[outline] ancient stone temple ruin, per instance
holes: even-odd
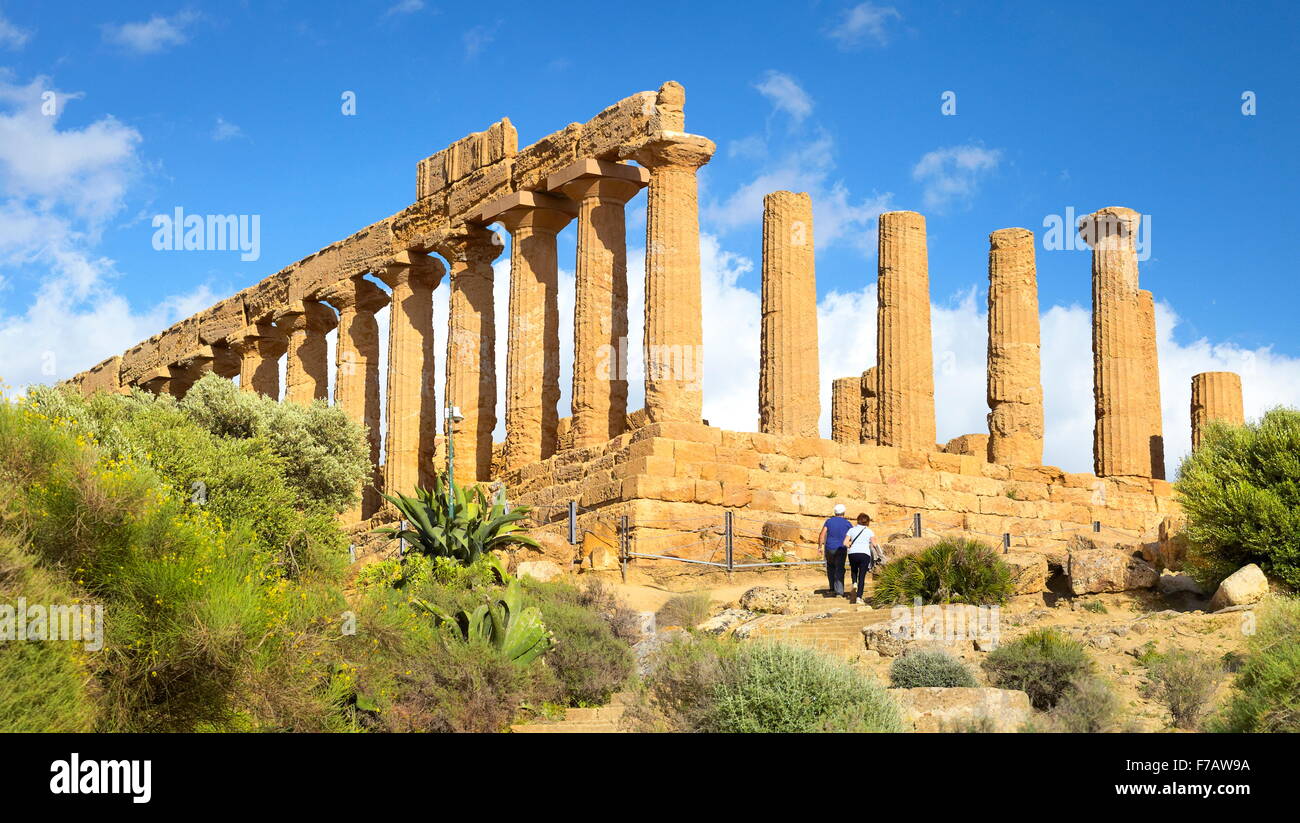
[[[444,409],[434,408],[436,381],[463,418],[451,428],[457,481],[504,481],[514,501],[532,504],[541,527],[558,531],[571,516],[576,525],[575,559],[599,567],[636,554],[697,560],[714,556],[724,522],[729,562],[738,538],[809,543],[835,503],[868,512],[888,531],[962,531],[1001,538],[1006,546],[1054,553],[1079,532],[1107,530],[1147,540],[1176,509],[1165,476],[1152,296],[1138,285],[1134,210],[1108,207],[1088,217],[1081,228],[1092,248],[1095,435],[1092,475],[1042,465],[1044,432],[1034,234],[1023,228],[1002,228],[989,235],[988,430],[937,444],[925,217],[911,211],[886,212],[879,221],[877,346],[855,375],[819,375],[812,205],[808,195],[775,191],[763,201],[762,334],[756,432],[724,431],[702,420],[702,334],[697,172],[714,154],[711,140],[686,132],[683,87],[669,81],[656,92],[640,92],[521,149],[510,120],[502,120],[418,162],[415,202],[70,379],[82,392],[144,390],[181,397],[204,371],[239,380],[240,387],[297,404],[329,399],[368,428],[374,472],[350,521],[368,524],[387,518],[379,491],[410,492],[445,465]],[[627,408],[628,281],[625,208],[645,191],[644,409]],[[577,236],[571,415],[561,414],[557,232],[575,220]],[[1234,374],[1208,373],[1194,379],[1192,410],[1196,440],[1206,420],[1242,420],[1240,382]],[[506,374],[495,372],[494,262],[506,248],[494,224],[510,238]],[[818,436],[820,380],[832,379],[832,440]],[[436,289],[449,290],[449,328],[435,334],[431,299]],[[390,307],[388,341],[379,339],[376,311]],[[387,381],[379,376],[380,347],[387,345]],[[337,330],[333,364],[328,361],[327,333]],[[492,442],[499,417],[504,418],[504,443]],[[446,339],[440,373],[434,340]],[[381,385],[387,390],[386,420],[380,421]]]

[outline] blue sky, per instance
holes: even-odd
[[[1195,371],[1222,367],[1244,372],[1248,414],[1281,402],[1300,404],[1300,342],[1292,308],[1300,296],[1292,198],[1299,178],[1300,106],[1294,51],[1300,14],[1291,4],[1144,3],[1102,13],[1058,3],[801,2],[740,5],[662,2],[637,13],[606,3],[545,4],[404,2],[23,4],[0,0],[0,376],[15,385],[64,377],[412,202],[417,160],[505,115],[525,145],[628,95],[676,79],[687,88],[687,127],[718,142],[718,152],[701,177],[706,289],[707,414],[720,425],[754,427],[759,230],[762,194],[781,187],[810,192],[815,198],[824,382],[871,365],[874,328],[874,218],[882,209],[917,209],[928,219],[942,439],[982,429],[983,329],[988,232],[1017,224],[1037,233],[1051,461],[1086,470],[1089,262],[1087,252],[1043,249],[1044,219],[1121,204],[1151,215],[1150,259],[1142,263],[1142,283],[1160,302],[1162,386],[1173,455],[1186,437],[1186,383]],[[169,253],[153,250],[151,217],[180,206],[191,214],[260,214],[261,259],[243,263],[236,252]],[[56,92],[56,116],[39,111],[44,91]],[[356,116],[340,113],[344,91],[356,92]],[[629,235],[639,246],[640,210],[634,202]],[[955,93],[956,115],[943,114],[943,93]],[[1244,93],[1252,91],[1256,114],[1243,114]]]

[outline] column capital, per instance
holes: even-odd
[[[605,161],[587,158],[576,162],[548,176],[546,186],[549,191],[557,191],[576,201],[595,199],[605,202],[624,204],[649,182],[649,173],[646,169],[628,164]]]
[[[353,308],[359,311],[374,312],[388,304],[390,298],[382,289],[362,276],[356,276],[340,281],[321,290],[318,297],[340,311]]]
[[[497,232],[482,226],[466,223],[434,243],[434,250],[453,263],[476,264],[490,264],[498,258],[505,248]]]
[[[506,196],[490,203],[479,212],[476,221],[481,223],[502,222],[513,235],[519,229],[556,233],[578,215],[578,205],[568,198],[542,192],[520,191]]]
[[[626,147],[620,153],[621,158],[634,160],[648,169],[676,168],[694,171],[708,162],[716,150],[714,142],[702,136],[672,131],[658,131],[641,141]]]
[[[227,337],[228,346],[241,357],[254,350],[263,355],[281,355],[287,347],[288,340],[283,331],[270,323],[257,323],[245,327]]]
[[[1141,221],[1141,213],[1126,207],[1107,207],[1080,218],[1078,228],[1082,238],[1091,248],[1099,250],[1135,250],[1136,237]]]
[[[277,316],[274,322],[277,329],[286,334],[304,331],[312,331],[325,334],[338,326],[337,313],[328,306],[320,302],[312,300],[301,300],[290,303],[288,307]]]
[[[394,261],[376,270],[375,275],[391,288],[408,283],[414,288],[435,289],[446,272],[446,268],[440,260],[423,253],[407,251],[399,254]]]

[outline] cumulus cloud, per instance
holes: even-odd
[[[846,10],[835,25],[826,33],[841,49],[850,50],[860,48],[865,45],[886,45],[891,38],[890,23],[903,19],[901,13],[893,6],[883,6],[870,2],[864,2]]]
[[[186,10],[170,16],[154,15],[147,21],[103,25],[103,35],[105,40],[128,51],[139,54],[149,54],[158,53],[189,41],[188,29],[200,18],[196,12]]]
[[[755,88],[768,99],[776,110],[785,112],[796,122],[800,122],[813,112],[813,101],[804,89],[791,76],[775,70],[768,70],[761,81],[755,84]]]
[[[971,144],[936,149],[924,155],[913,168],[912,178],[923,185],[923,201],[926,208],[942,213],[952,206],[968,206],[976,193],[980,182],[997,167],[1001,159],[1001,151]]]
[[[126,193],[139,171],[139,133],[107,115],[81,128],[58,128],[63,104],[80,96],[56,91],[44,77],[25,85],[15,83],[9,74],[0,74],[0,268],[10,305],[0,310],[0,377],[19,391],[27,384],[60,380],[136,343],[178,319],[215,301],[204,287],[186,295],[169,297],[139,314],[111,286],[119,274],[113,261],[93,251],[106,221],[121,211]],[[52,116],[41,113],[47,91],[58,104]],[[28,301],[15,310],[12,303]]]

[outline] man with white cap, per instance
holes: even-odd
[[[829,596],[845,596],[845,563],[847,551],[844,540],[852,524],[844,515],[846,511],[845,505],[837,503],[834,507],[834,515],[825,521],[820,533],[818,542],[824,549],[829,589]]]

